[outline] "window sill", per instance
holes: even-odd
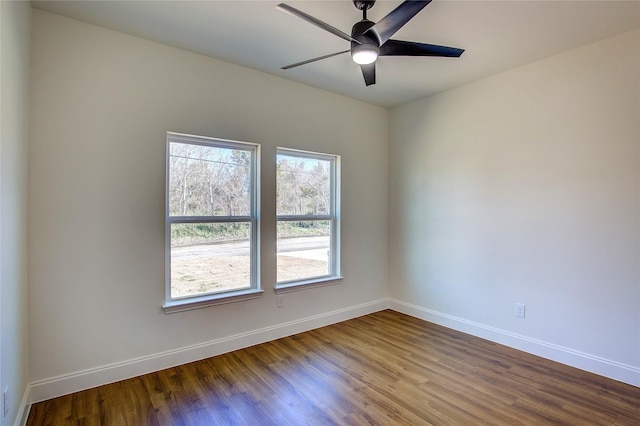
[[[278,283],[274,289],[276,294],[281,294],[286,293],[318,287],[336,284],[342,282],[343,278],[342,276],[334,276],[330,277],[325,277],[312,279],[308,280],[291,282],[279,284]]]
[[[162,307],[165,313],[168,314],[189,310],[203,308],[211,306],[242,301],[254,299],[258,298],[262,296],[263,290],[259,289],[249,289],[244,291],[211,295],[170,301],[165,303]]]

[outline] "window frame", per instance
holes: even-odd
[[[276,156],[276,164],[279,155],[328,161],[330,165],[329,176],[330,181],[329,186],[330,194],[329,201],[330,205],[328,214],[316,215],[278,215],[276,206],[276,230],[280,221],[309,221],[324,220],[330,222],[330,243],[329,270],[327,275],[282,281],[276,281],[274,290],[277,294],[300,290],[312,287],[336,284],[344,280],[341,274],[340,237],[340,223],[341,155],[336,155],[282,147],[277,147]],[[276,248],[278,243],[277,230],[276,232]],[[276,173],[276,188],[278,178]],[[276,204],[277,206],[277,193],[276,195]]]
[[[170,313],[239,301],[254,299],[260,297],[263,292],[260,286],[260,213],[260,144],[171,132],[167,132],[166,142],[165,189],[165,301],[162,307],[165,313]],[[250,184],[251,190],[249,216],[170,216],[170,148],[172,143],[177,143],[249,151],[251,160],[250,175]],[[249,223],[250,227],[249,243],[250,247],[250,288],[207,293],[190,296],[171,297],[171,224],[205,223],[209,224],[226,223]]]

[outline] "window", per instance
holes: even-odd
[[[339,250],[339,156],[279,148],[277,152],[277,186],[276,204],[277,222],[277,280],[276,291],[294,290],[302,285],[331,283],[340,279]]]
[[[173,133],[167,133],[166,228],[166,300],[164,305],[165,313],[258,297],[261,293],[258,278],[258,237],[259,233],[258,212],[258,179],[259,145]]]

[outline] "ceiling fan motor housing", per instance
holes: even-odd
[[[351,37],[357,40],[362,44],[373,44],[379,47],[379,43],[377,39],[369,35],[364,34],[367,30],[375,24],[374,22],[364,19],[360,21],[353,25],[351,33]],[[355,45],[358,45],[358,43],[351,41],[351,45],[352,49]]]
[[[353,2],[356,8],[360,10],[366,10],[372,8],[376,0],[353,0]]]

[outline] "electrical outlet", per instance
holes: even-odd
[[[9,410],[9,390],[8,386],[6,386],[3,392],[3,417],[7,417]]]
[[[278,308],[282,308],[284,305],[284,299],[283,295],[277,295],[277,306]]]
[[[514,311],[515,316],[521,318],[525,318],[525,312],[526,308],[525,304],[517,303],[515,305],[515,313]]]

